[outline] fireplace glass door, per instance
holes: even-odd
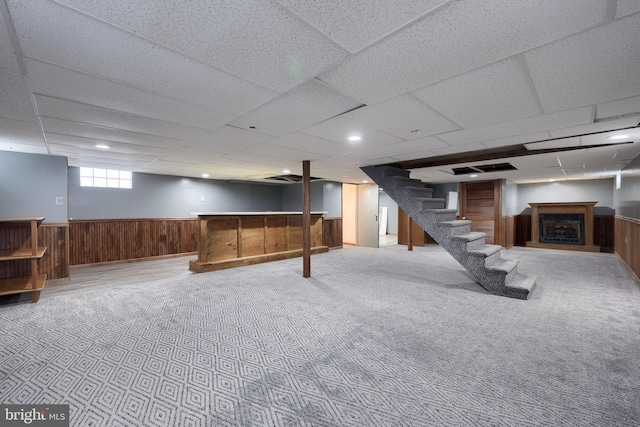
[[[584,230],[584,214],[539,214],[539,228],[540,232],[539,241],[543,243],[568,244],[573,245],[585,245]]]

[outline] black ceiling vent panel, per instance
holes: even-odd
[[[461,167],[459,168],[452,168],[454,175],[474,174],[481,172],[476,169],[468,167]]]
[[[512,170],[516,170],[518,169],[509,163],[498,163],[500,164],[484,165],[475,166],[475,168],[480,170],[483,172],[499,172]]]
[[[299,175],[289,174],[285,174],[287,175],[281,175],[273,176],[265,178],[265,179],[277,181],[288,182],[295,182],[295,183],[303,181],[303,177]],[[319,180],[321,178],[311,177],[310,178],[311,181],[315,180]]]

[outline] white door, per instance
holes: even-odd
[[[378,208],[379,201],[378,200],[379,192],[377,184],[359,184],[357,188],[358,205],[357,210],[357,245],[378,248],[379,246],[379,224],[378,217],[379,213]]]

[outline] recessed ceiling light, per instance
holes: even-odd
[[[479,175],[475,174],[471,174],[470,177],[473,178],[477,177]]]
[[[555,179],[550,179],[547,181],[551,182],[555,182]]]
[[[281,172],[285,174],[289,174],[292,172],[288,169],[285,169]]]
[[[207,173],[203,173],[202,176],[204,178],[208,178],[209,176],[209,174]]]
[[[352,142],[357,142],[362,140],[361,136],[355,135],[348,137],[348,140]]]
[[[362,183],[368,183],[368,181],[367,180],[363,180]]]
[[[613,140],[617,140],[624,139],[629,137],[629,135],[624,134],[622,135],[616,135],[608,137],[608,139]]]
[[[109,146],[105,144],[98,144],[94,147],[101,149],[110,149],[110,146]]]

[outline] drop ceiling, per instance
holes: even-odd
[[[300,175],[302,160],[310,160],[313,176],[338,182],[357,183],[367,179],[359,167],[439,158],[439,165],[413,168],[412,176],[432,183],[504,178],[520,183],[569,179],[609,178],[640,154],[640,0],[556,0],[547,2],[488,0],[330,1],[256,0],[170,2],[117,0],[0,0],[0,150],[66,156],[70,166],[88,166],[192,177],[208,174],[211,179],[262,181],[286,171]],[[445,161],[491,150],[506,151],[518,147],[529,150],[531,155],[495,160]],[[477,178],[454,174],[453,168],[483,170],[482,166],[509,162],[516,170],[481,172]],[[354,134],[363,137],[359,142],[348,141]],[[620,140],[608,139],[615,135],[628,135]]]

